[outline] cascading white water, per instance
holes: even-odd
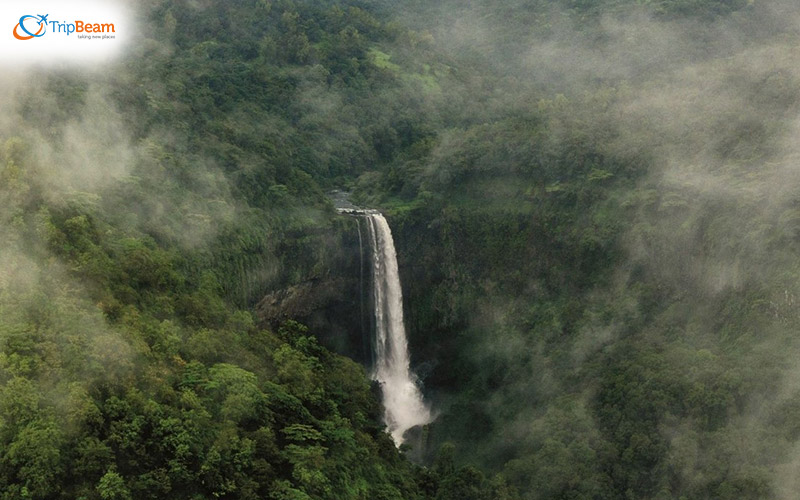
[[[370,210],[358,214],[366,216],[370,247],[372,251],[373,277],[373,293],[375,328],[375,363],[373,378],[380,383],[382,390],[386,425],[395,442],[398,446],[403,443],[405,432],[415,426],[431,423],[431,412],[424,402],[414,374],[410,368],[408,347],[403,317],[403,301],[393,238],[386,219],[379,212]]]

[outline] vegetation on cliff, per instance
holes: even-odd
[[[792,4],[739,1],[586,1],[432,2],[240,0],[226,2],[149,0],[137,7],[143,38],[110,71],[31,69],[22,82],[3,74],[2,101],[9,117],[0,127],[0,499],[244,498],[307,499],[792,498],[798,434],[796,377],[798,269],[795,144],[799,75]],[[439,417],[424,433],[423,464],[412,464],[383,431],[379,400],[362,367],[322,346],[339,347],[325,333],[291,321],[269,326],[255,312],[264,296],[324,283],[342,283],[343,242],[353,238],[353,222],[339,219],[323,193],[334,187],[352,189],[357,203],[384,208],[396,237],[414,364]],[[347,314],[338,314],[330,330],[347,329]]]

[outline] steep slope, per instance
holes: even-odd
[[[384,36],[381,22],[353,4],[158,1],[144,3],[139,12],[143,38],[131,54],[111,67],[53,71],[31,69],[23,83],[4,75],[10,121],[2,130],[0,231],[4,238],[0,258],[0,498],[39,498],[423,498],[420,470],[402,457],[382,427],[380,406],[363,368],[322,348],[301,324],[287,322],[273,333],[257,326],[250,308],[268,291],[328,275],[346,223],[337,219],[321,188],[363,169],[374,153],[357,125],[366,118],[352,114],[369,95],[358,88],[381,84],[367,60],[367,42]]]

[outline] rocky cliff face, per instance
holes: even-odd
[[[328,348],[364,364],[371,365],[370,324],[368,295],[369,291],[369,270],[365,261],[363,272],[359,269],[362,264],[359,252],[358,234],[355,220],[351,219],[341,225],[334,237],[338,240],[338,250],[328,256],[322,273],[305,281],[269,292],[256,306],[257,316],[265,326],[275,329],[283,322],[290,319],[306,324],[312,333]],[[369,259],[365,252],[364,259]]]

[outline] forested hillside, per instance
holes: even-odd
[[[657,2],[643,6],[628,2],[514,2],[465,6],[446,2],[432,10],[417,4],[404,13],[430,32],[452,67],[461,69],[441,109],[447,125],[419,148],[398,155],[377,177],[361,176],[357,191],[370,203],[391,206],[405,269],[413,354],[442,415],[431,427],[431,454],[446,442],[462,460],[498,472],[526,498],[792,498],[799,491],[792,476],[796,457],[796,309],[798,253],[795,248],[796,182],[797,53],[792,41],[794,10],[785,4],[756,5],[752,2]]]
[[[15,119],[2,130],[2,234],[0,286],[0,492],[2,499],[247,498],[421,498],[434,492],[440,476],[409,464],[383,431],[379,402],[362,367],[323,349],[302,325],[289,322],[272,332],[259,325],[252,306],[269,290],[324,274],[346,223],[336,219],[322,189],[364,170],[376,157],[366,125],[380,121],[370,117],[368,86],[392,88],[369,61],[369,46],[388,35],[381,21],[357,6],[258,2],[192,3],[160,1],[137,6],[140,23],[159,38],[143,38],[128,56],[109,67],[54,71],[30,69],[23,86],[7,75],[4,106]]]
[[[796,6],[789,2],[670,0],[561,0],[458,1],[150,0],[132,5],[141,35],[122,58],[99,67],[33,68],[0,76],[0,371],[0,499],[498,499],[796,498],[800,397],[796,389],[800,285],[797,123],[800,81]],[[334,188],[353,192],[353,202],[384,211],[395,234],[413,366],[436,417],[409,449],[398,450],[384,428],[378,389],[361,365],[328,349],[351,353],[364,321],[340,310],[310,329],[295,321],[271,322],[256,305],[267,295],[325,285],[312,307],[354,307],[346,262],[354,248],[355,221],[338,215],[324,193]]]

